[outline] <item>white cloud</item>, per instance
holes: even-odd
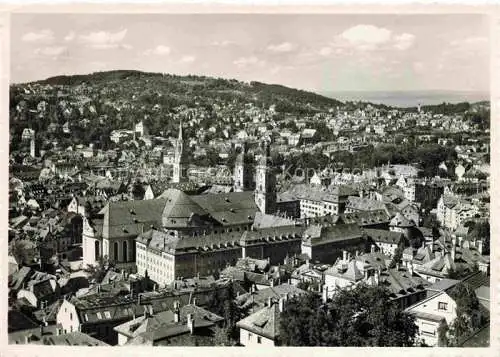
[[[332,46],[339,47],[350,48],[363,51],[369,51],[384,48],[392,47],[401,51],[409,49],[413,44],[415,40],[415,35],[408,33],[396,34],[387,28],[377,27],[372,25],[360,24],[347,29],[338,36]]]
[[[121,45],[121,43],[124,39],[128,29],[124,29],[118,32],[114,32],[102,31],[92,32],[86,35],[80,35],[79,38],[81,42],[91,47],[98,49],[103,49],[116,48],[120,47],[125,48],[125,46],[131,46],[129,45]]]
[[[36,32],[31,32],[27,33],[22,36],[22,41],[27,42],[37,42],[41,41],[46,42],[52,42],[54,39],[54,35],[53,31],[47,29]]]
[[[394,47],[399,50],[406,50],[410,48],[413,44],[415,40],[415,36],[412,34],[407,33],[403,33],[403,34],[395,36],[394,39]]]
[[[425,68],[424,64],[421,62],[414,62],[412,65],[414,72],[419,73],[423,72]]]
[[[389,29],[381,28],[371,25],[358,25],[348,29],[341,33],[339,37],[346,42],[351,45],[360,49],[373,49],[379,45],[387,43],[391,40],[392,33]]]
[[[187,56],[183,56],[180,60],[181,63],[191,63],[195,61],[196,59],[196,57],[191,55],[185,55]]]
[[[155,47],[156,48],[146,50],[144,53],[146,55],[154,55],[165,56],[170,54],[171,52],[171,48],[167,46],[163,45],[159,45]]]
[[[284,43],[276,44],[272,44],[267,47],[268,50],[273,52],[284,53],[293,51],[296,47],[297,46],[289,42],[282,42]]]
[[[322,47],[319,51],[319,54],[322,56],[328,56],[334,52],[333,48],[325,46],[326,47]]]
[[[57,57],[64,53],[67,49],[66,47],[62,46],[47,46],[49,47],[44,47],[35,49],[34,52],[36,55],[40,55],[50,57]]]
[[[69,42],[75,39],[76,35],[74,31],[69,32],[64,38],[64,41]]]
[[[232,62],[239,67],[244,67],[257,65],[261,66],[265,65],[265,61],[261,60],[254,56],[249,56],[251,57],[241,57]]]
[[[270,71],[272,74],[276,74],[283,71],[291,70],[295,69],[295,67],[290,65],[276,65],[270,69]]]
[[[456,40],[452,41],[450,44],[455,47],[465,46],[470,47],[474,47],[478,46],[487,45],[489,41],[487,37],[483,37],[479,36],[477,37],[468,37],[464,39]]]
[[[232,41],[226,40],[222,40],[224,41],[215,41],[211,42],[212,47],[213,46],[220,47],[226,47],[231,45],[235,43]]]

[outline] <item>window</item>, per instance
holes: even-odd
[[[111,317],[111,315],[109,311],[105,311],[104,314],[107,319],[110,319]]]
[[[260,344],[262,343],[262,337],[261,336],[257,336],[257,343]]]
[[[96,314],[98,319],[102,319],[102,315],[101,312],[97,312],[97,314]]]
[[[71,312],[70,315],[70,320],[73,320],[73,316]]]
[[[439,302],[438,305],[438,310],[447,310],[447,306],[448,304],[444,302]]]
[[[249,332],[248,335],[248,340],[251,340],[253,334]]]

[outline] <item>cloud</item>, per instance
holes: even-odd
[[[224,41],[215,41],[211,42],[212,47],[213,46],[220,47],[226,47],[234,44],[234,42],[232,41],[226,40],[222,40]]]
[[[180,59],[181,64],[182,63],[191,63],[195,61],[196,59],[196,57],[191,55],[186,55],[184,56]]]
[[[489,41],[487,37],[476,36],[478,37],[468,37],[464,39],[456,40],[455,40],[450,43],[451,46],[456,47],[464,46],[471,47],[487,45]]]
[[[54,35],[53,31],[47,29],[36,32],[30,32],[23,35],[21,39],[25,42],[37,42],[41,41],[46,42],[52,42],[54,39]]]
[[[295,50],[296,47],[297,46],[289,42],[282,42],[284,43],[276,44],[272,44],[268,46],[267,47],[268,50],[272,52],[283,53],[291,52],[291,51]]]
[[[49,47],[37,48],[33,52],[37,55],[45,56],[50,57],[57,57],[64,53],[67,49],[67,47],[61,46],[47,46]]]
[[[334,49],[330,47],[326,46],[320,49],[318,53],[322,56],[327,56],[331,55],[334,51]]]
[[[69,42],[74,40],[76,36],[76,35],[74,31],[69,32],[64,38],[64,41]]]
[[[254,56],[249,56],[251,57],[241,57],[232,62],[237,66],[241,68],[250,66],[254,66],[256,65],[261,66],[265,65],[266,61],[261,60]]]
[[[295,69],[295,66],[287,65],[276,65],[270,69],[270,71],[272,74],[276,74],[283,71],[291,70]]]
[[[371,25],[358,25],[348,29],[341,33],[339,37],[346,42],[351,45],[360,49],[374,49],[379,45],[387,43],[391,40],[392,33],[389,29],[381,28]]]
[[[421,62],[414,62],[412,65],[414,72],[418,73],[422,73],[424,71],[425,67],[423,63]]]
[[[334,47],[344,47],[351,48],[355,50],[366,51],[370,51],[382,48],[389,48],[391,47],[402,51],[410,48],[413,44],[415,40],[415,35],[408,33],[396,34],[387,28],[377,27],[372,25],[360,24],[352,27],[342,32],[336,39],[332,45]]]
[[[91,47],[98,49],[102,49],[117,48],[121,47],[126,49],[128,45],[121,45],[121,43],[124,39],[127,33],[127,29],[124,29],[118,32],[114,32],[102,31],[92,32],[86,35],[80,35],[79,40],[83,43]]]
[[[171,48],[167,46],[163,45],[159,45],[155,47],[156,48],[146,50],[144,53],[146,55],[154,55],[165,56],[170,54],[171,52]]]
[[[394,47],[399,50],[406,50],[410,48],[413,44],[415,40],[415,36],[412,34],[406,33],[402,34],[394,37]]]

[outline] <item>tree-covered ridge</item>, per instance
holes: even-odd
[[[126,70],[115,70],[117,71],[97,72],[86,75],[58,76],[27,84],[16,84],[11,88],[33,84],[56,86],[70,86],[88,85],[94,87],[98,87],[102,85],[109,85],[112,92],[118,94],[125,94],[132,90],[137,90],[136,95],[140,94],[139,98],[146,103],[151,100],[158,102],[154,95],[157,91],[170,100],[162,99],[163,104],[169,104],[173,107],[184,104],[190,106],[195,99],[198,103],[213,103],[213,99],[218,99],[224,101],[238,101],[242,100],[260,106],[268,107],[273,104],[277,106],[277,110],[284,112],[300,113],[305,112],[310,113],[342,105],[340,101],[310,92],[295,89],[280,85],[257,82],[246,83],[231,79],[216,78],[204,76],[189,75],[183,76],[177,75]],[[123,98],[135,99],[125,95]]]

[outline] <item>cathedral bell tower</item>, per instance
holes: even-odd
[[[247,160],[246,157],[248,150],[247,144],[245,141],[242,145],[241,152],[237,155],[233,174],[234,182],[234,192],[241,192],[248,191],[252,189],[252,174],[250,164]]]
[[[269,143],[265,142],[263,145],[263,153],[257,164],[255,176],[256,185],[255,192],[255,201],[259,209],[262,213],[271,214],[276,212],[276,203],[277,199],[276,188],[276,179],[272,165],[270,154],[270,148]]]

